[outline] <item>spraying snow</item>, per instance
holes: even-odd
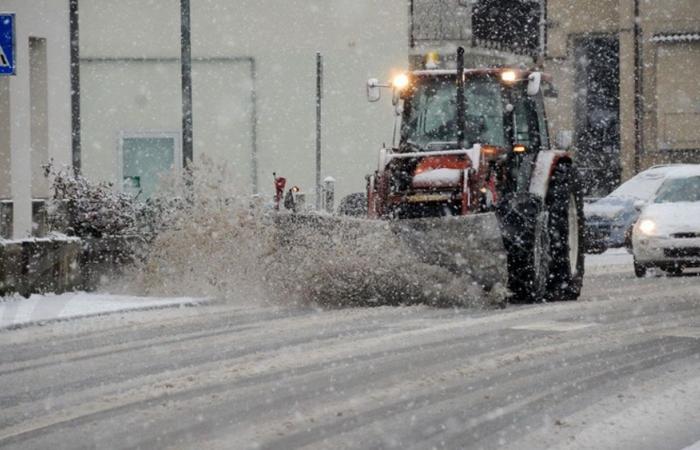
[[[485,287],[467,273],[455,273],[443,267],[426,263],[384,222],[377,221],[369,233],[351,220],[313,214],[295,215],[274,211],[259,198],[242,197],[225,181],[229,179],[226,168],[216,168],[207,160],[193,167],[183,182],[174,177],[164,182],[163,197],[186,199],[162,214],[159,234],[152,244],[147,257],[131,275],[131,286],[150,295],[174,295],[213,296],[229,299],[252,298],[295,303],[311,303],[327,307],[358,305],[407,304],[420,303],[477,307],[493,306],[504,302],[506,291],[502,285]],[[294,234],[288,231],[295,224]]]

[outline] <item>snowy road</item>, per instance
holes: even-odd
[[[264,306],[253,301],[113,314],[0,332],[0,448],[318,448],[500,448],[683,449],[700,441],[700,277],[637,279],[614,258],[592,267],[580,302],[520,306],[494,311],[447,310],[424,307],[385,307],[318,311],[304,308]]]

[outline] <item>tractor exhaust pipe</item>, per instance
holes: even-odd
[[[457,50],[456,60],[457,64],[456,90],[457,112],[457,132],[458,148],[464,148],[464,132],[465,116],[464,93],[464,48],[460,46]]]

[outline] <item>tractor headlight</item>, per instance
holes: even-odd
[[[502,81],[509,83],[515,82],[517,78],[517,75],[515,71],[511,70],[506,70],[501,73],[501,77]]]
[[[640,221],[638,228],[640,232],[646,235],[651,235],[655,234],[656,230],[656,225],[654,221],[649,219],[644,219]]]
[[[392,82],[393,87],[398,90],[400,91],[404,89],[408,86],[409,82],[409,78],[408,77],[405,73],[402,73],[395,76]]]

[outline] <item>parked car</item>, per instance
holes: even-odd
[[[646,203],[652,198],[664,180],[668,173],[687,167],[693,167],[694,165],[671,164],[656,166],[639,173],[622,184],[606,197],[584,205],[585,223],[585,248],[587,253],[601,253],[609,248],[618,247],[629,245],[632,228],[639,216],[639,208],[635,208],[635,203]]]
[[[632,233],[632,244],[634,259],[634,268],[636,276],[640,277],[644,276],[648,268],[657,267],[673,275],[678,275],[687,267],[700,267],[700,165],[678,168],[669,172],[651,202],[644,207]]]

